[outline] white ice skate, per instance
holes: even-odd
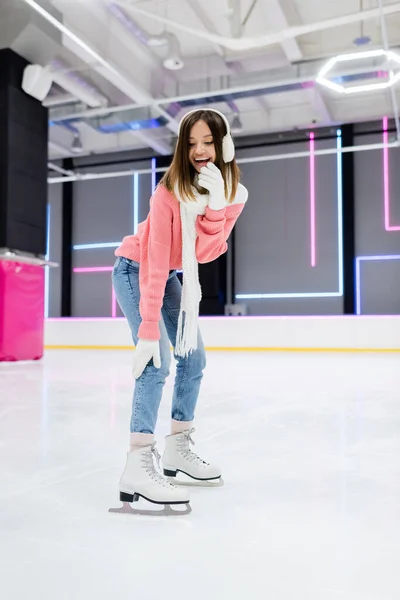
[[[179,489],[159,473],[155,465],[154,459],[159,467],[161,457],[153,444],[128,452],[125,470],[120,481],[120,500],[124,505],[118,509],[110,509],[109,512],[119,512],[143,515],[183,515],[191,513],[189,494],[184,489]],[[160,511],[133,509],[129,504],[138,501],[140,497],[153,504],[164,505],[164,509]],[[187,505],[185,510],[172,510],[171,505]]]
[[[223,485],[223,482],[220,468],[205,461],[191,451],[190,444],[195,444],[191,436],[196,429],[192,428],[193,429],[172,435],[166,437],[166,443],[165,450],[162,461],[163,465],[164,475],[171,478],[176,478],[178,471],[192,479],[193,481],[188,483],[174,479],[174,485],[199,485],[209,487],[215,487]]]

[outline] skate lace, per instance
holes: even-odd
[[[142,463],[145,469],[145,470],[152,480],[166,488],[175,488],[165,477],[161,475],[157,469],[160,469],[160,465],[161,457],[157,449],[153,446],[149,451],[142,454]],[[154,458],[155,459],[157,467],[156,469],[154,462]]]
[[[183,437],[181,438],[180,449],[182,456],[189,462],[194,463],[200,466],[205,466],[203,465],[209,466],[209,463],[208,463],[202,459],[190,449],[190,444],[195,445],[194,439],[190,436],[195,432],[195,428],[192,428],[191,430],[183,432]]]

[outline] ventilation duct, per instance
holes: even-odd
[[[59,59],[51,61],[50,68],[53,80],[62,88],[91,108],[98,108],[107,106],[108,102],[107,98],[99,92],[99,90],[78,74],[73,71],[70,67],[60,60]]]

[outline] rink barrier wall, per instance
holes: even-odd
[[[400,315],[398,316],[318,316],[314,317],[302,316],[274,317],[200,317],[200,326],[206,349],[214,351],[283,352],[400,352]],[[128,324],[124,318],[65,318],[63,319],[47,319],[45,323],[45,349],[50,350],[60,349],[83,350],[130,350],[134,348]]]

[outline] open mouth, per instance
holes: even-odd
[[[200,167],[206,166],[210,160],[211,159],[195,159],[195,163]]]

